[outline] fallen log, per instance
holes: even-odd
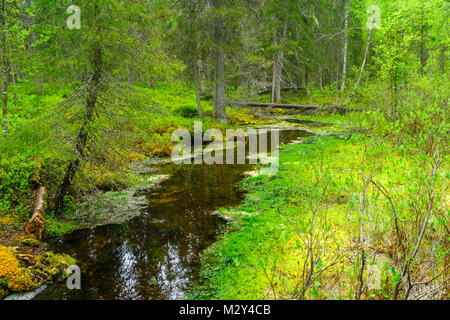
[[[239,102],[227,102],[227,106],[228,105],[232,107],[254,107],[271,108],[290,109],[311,110],[315,110],[317,111],[322,110],[326,110],[331,112],[342,113],[353,111],[361,111],[364,109],[347,108],[343,105],[333,106],[329,106],[301,105],[291,104],[269,103]]]
[[[228,105],[232,107],[257,107],[272,108],[293,109],[300,109],[307,110],[316,109],[320,109],[320,107],[312,105],[296,105],[292,104],[270,103],[265,103],[245,102],[227,102]]]
[[[45,217],[46,204],[47,196],[47,191],[45,187],[41,185],[37,192],[36,197],[33,208],[33,213],[25,228],[25,232],[35,238],[41,240],[44,229]]]
[[[291,90],[296,91],[301,90],[305,90],[304,88],[296,87],[284,87],[279,90],[281,91],[287,91]],[[265,94],[270,93],[272,92],[272,88],[268,88],[255,92],[256,95],[261,95]]]

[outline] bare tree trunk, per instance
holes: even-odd
[[[281,41],[281,45],[282,47],[278,54],[277,64],[278,64],[276,80],[275,101],[278,101],[277,102],[281,100],[281,80],[282,76],[283,64],[285,45],[285,41],[287,29],[287,20],[284,25],[283,30]]]
[[[305,64],[304,75],[304,80],[305,84],[304,82],[306,92],[306,96],[309,96],[309,70],[308,65]]]
[[[358,87],[362,78],[362,75],[364,71],[365,66],[367,59],[369,49],[370,45],[371,37],[374,29],[375,15],[375,8],[372,14],[372,18],[371,25],[368,35],[368,38],[365,52],[364,57],[358,79],[353,90],[352,95],[354,94]],[[375,5],[376,6],[378,1],[379,0],[376,0]]]
[[[339,57],[337,57],[336,65],[335,80],[335,88],[337,92],[339,89],[339,81],[340,77],[339,68],[340,70],[339,61],[338,62],[339,58]]]
[[[225,102],[225,86],[224,63],[224,52],[223,48],[216,48],[216,70],[215,99],[215,103],[213,107],[215,117],[221,121],[222,123],[226,124],[227,118],[225,107],[226,107]]]
[[[203,117],[202,112],[201,99],[200,101],[201,93],[201,77],[200,72],[199,63],[194,63],[194,78],[196,94],[196,98],[198,111],[199,117],[202,118]],[[200,60],[201,59],[197,60],[200,61]]]
[[[198,72],[200,84],[200,94],[202,95],[206,93],[206,76],[204,62],[202,58],[199,58],[198,61]]]
[[[348,39],[348,26],[349,14],[350,0],[346,0],[348,1],[345,1],[345,27],[344,38],[343,59],[343,72],[342,76],[341,93],[343,93],[345,89],[346,82],[347,66],[347,59]]]
[[[323,66],[320,62],[319,67],[319,80],[318,82],[319,90],[322,90],[323,84]]]
[[[277,61],[277,53],[275,53],[274,56],[273,68],[272,73],[272,80],[271,99],[271,103],[274,103],[275,101],[276,80],[276,75],[278,74],[277,69],[278,66]],[[274,46],[276,46],[277,37],[276,32],[275,30],[274,32]]]
[[[421,74],[424,74],[425,67],[426,63],[425,50],[425,43],[424,24],[424,18],[425,20],[424,13],[423,3],[421,0],[421,19],[420,38],[420,50]]]
[[[209,96],[211,93],[212,75],[211,65],[210,61],[207,60],[206,63],[206,68],[205,72],[206,76],[206,92]]]
[[[330,87],[332,86],[333,82],[333,61],[334,61],[332,52],[331,47],[331,45],[329,41],[327,41],[326,52],[328,52],[328,60],[327,77],[328,83]]]
[[[225,100],[225,74],[224,72],[225,54],[223,46],[223,40],[224,26],[223,17],[217,17],[215,23],[214,28],[214,39],[216,47],[215,58],[216,62],[215,69],[215,88],[213,109],[215,117],[225,124],[227,123],[226,107]],[[219,9],[223,7],[223,0],[212,0],[214,9]]]
[[[2,59],[0,68],[1,68],[0,76],[1,76],[0,80],[2,83],[1,91],[2,97],[3,125],[3,129],[2,131],[5,135],[8,131],[8,114],[7,116],[8,108],[8,91],[9,79],[8,64],[6,54],[7,51],[6,46],[6,0],[2,0],[1,4],[0,21],[0,26],[1,32],[0,36],[1,46],[1,53]]]
[[[14,92],[14,100],[18,101],[17,88],[17,72],[16,67],[11,64],[11,70],[14,72],[11,75],[13,85],[14,89],[13,94]]]
[[[85,119],[79,132],[78,139],[76,146],[76,156],[74,160],[70,162],[62,183],[57,192],[54,203],[56,213],[60,214],[64,208],[64,198],[67,193],[78,170],[82,159],[85,154],[87,142],[89,134],[89,127],[93,120],[95,108],[98,97],[100,84],[102,79],[102,51],[99,43],[94,43],[93,48],[93,56],[91,62],[91,64],[93,71],[89,86],[89,94],[86,103],[86,108]]]
[[[285,46],[285,41],[287,30],[287,21],[285,21],[280,41],[281,49],[275,53],[274,58],[273,71],[272,88],[272,92],[271,101],[272,103],[281,101],[281,81],[283,65],[284,54]],[[276,47],[278,43],[277,38],[277,34],[275,31],[274,36],[274,44]]]

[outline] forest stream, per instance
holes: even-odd
[[[69,290],[65,282],[51,285],[37,295],[35,299],[184,299],[199,278],[200,263],[199,256],[202,251],[216,241],[223,231],[226,222],[213,212],[219,208],[239,205],[245,198],[237,183],[245,177],[244,173],[254,169],[254,165],[247,164],[241,165],[176,165],[172,163],[155,165],[157,174],[169,174],[170,178],[164,181],[157,190],[152,190],[147,192],[148,205],[141,215],[119,225],[107,225],[89,229],[76,231],[61,238],[50,241],[49,249],[62,253],[67,253],[77,259],[77,263],[81,270],[81,290]],[[280,143],[288,143],[314,134],[308,131],[293,128],[280,130]]]

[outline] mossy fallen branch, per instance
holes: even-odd
[[[44,229],[45,217],[46,202],[47,196],[47,191],[45,187],[41,186],[37,191],[36,198],[34,203],[34,207],[33,214],[31,218],[27,224],[25,228],[26,233],[35,238],[41,240]]]

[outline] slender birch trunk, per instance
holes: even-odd
[[[342,76],[341,93],[343,93],[345,89],[346,82],[347,66],[347,60],[348,40],[348,26],[349,14],[350,0],[346,0],[348,1],[345,1],[345,26],[344,37],[343,58],[343,72]]]
[[[365,66],[367,59],[369,49],[370,45],[371,37],[374,29],[375,15],[375,8],[372,14],[371,26],[368,34],[368,38],[365,52],[364,56],[359,75],[358,79],[353,90],[352,95],[355,93],[361,81]],[[375,5],[376,6],[378,1],[379,0],[376,0]]]

